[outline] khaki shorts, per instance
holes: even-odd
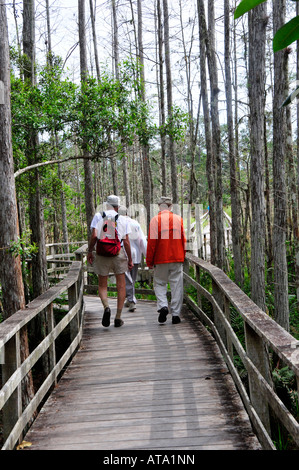
[[[104,276],[108,276],[110,273],[119,274],[125,273],[128,269],[128,260],[124,248],[122,247],[118,255],[110,257],[101,256],[94,253],[95,256],[92,265],[94,269],[94,273],[98,275]]]

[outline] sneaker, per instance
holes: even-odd
[[[169,312],[168,309],[168,307],[164,306],[166,307],[162,307],[158,312],[159,312],[158,322],[160,323],[164,323],[166,322],[166,318]]]
[[[130,301],[128,300],[126,300],[124,304],[125,307],[129,307],[130,305]]]
[[[104,312],[102,320],[102,325],[105,327],[109,327],[110,325],[110,319],[111,311],[109,307],[106,307],[104,310]]]
[[[129,306],[129,311],[132,312],[136,310],[136,304],[134,302],[130,302],[128,308]]]
[[[124,323],[125,322],[121,319],[115,319],[114,322],[114,326],[117,327],[121,327]]]
[[[177,324],[181,322],[181,320],[179,316],[176,315],[172,317],[172,324]]]

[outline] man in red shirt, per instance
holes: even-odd
[[[146,262],[149,268],[154,268],[154,288],[157,299],[157,307],[159,314],[158,319],[159,323],[164,323],[169,312],[167,296],[167,285],[169,281],[171,292],[171,300],[170,309],[173,324],[180,323],[180,316],[183,299],[183,267],[186,251],[186,238],[182,218],[171,211],[172,203],[171,198],[165,197],[161,197],[158,202],[159,208],[159,214],[151,219],[149,230],[146,259]]]

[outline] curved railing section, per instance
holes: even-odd
[[[265,313],[235,284],[227,276],[222,270],[190,254],[187,254],[184,270],[185,292],[185,301],[188,306],[211,332],[217,342],[225,361],[234,380],[256,433],[264,449],[275,449],[271,436],[271,416],[273,416],[285,427],[297,446],[299,445],[299,424],[277,395],[273,386],[270,356],[276,355],[282,363],[290,368],[296,375],[298,389],[299,383],[299,342]],[[240,315],[244,323],[245,347],[241,343],[231,325],[231,313],[232,309]],[[237,353],[247,371],[249,387],[245,387],[234,364],[234,357]],[[208,291],[200,283],[202,273],[208,274],[211,280],[211,287]],[[196,299],[195,301],[187,292],[187,286],[194,286]],[[202,305],[203,298],[208,301],[209,315],[205,312]]]
[[[0,391],[0,410],[2,410],[3,432],[3,441],[2,450],[12,450],[22,439],[23,434],[47,395],[55,385],[60,374],[79,346],[82,336],[82,329],[84,310],[83,291],[84,287],[82,265],[79,254],[76,261],[72,262],[66,276],[63,280],[27,305],[25,309],[17,312],[0,324],[0,354],[2,365],[2,387]],[[22,406],[22,382],[28,373],[32,373],[38,362],[46,359],[47,365],[47,372],[45,377],[43,367],[41,375],[44,375],[39,381],[39,386],[28,404]],[[34,348],[31,343],[30,355],[21,364],[20,347],[20,340],[23,329],[32,327],[33,322],[40,324],[44,334],[37,333],[42,339],[36,343],[34,335]],[[55,312],[57,304],[63,297],[64,305],[57,319]],[[44,317],[42,322],[37,321],[39,316]]]

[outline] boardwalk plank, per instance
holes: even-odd
[[[98,298],[87,296],[84,332],[82,346],[26,436],[26,440],[32,442],[31,450],[69,450],[178,449],[182,450],[225,449],[239,450],[258,449],[258,444],[233,383],[214,341],[206,330],[188,311],[184,311],[182,324],[172,326],[170,318],[165,325],[158,325],[155,302],[140,301],[136,312],[130,313],[125,310],[123,316],[125,324],[122,328],[114,328],[113,324],[106,330],[101,325],[102,308]],[[115,311],[116,304],[114,298],[111,302]]]

